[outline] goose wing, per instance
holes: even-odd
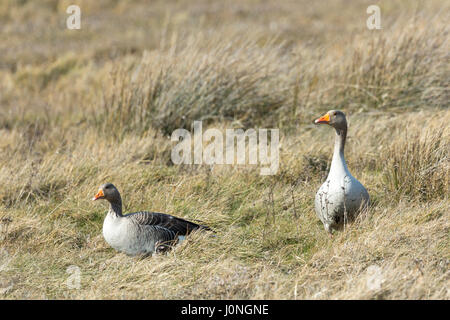
[[[192,231],[198,229],[210,230],[210,228],[206,226],[201,225],[167,214],[162,213],[145,211],[131,213],[125,216],[132,220],[139,225],[143,225],[152,226],[159,230],[164,229],[175,235],[187,235]]]

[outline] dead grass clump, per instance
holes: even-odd
[[[55,82],[62,77],[66,75],[74,70],[80,65],[80,61],[74,55],[70,54],[59,59],[50,64],[37,67],[28,66],[20,70],[16,74],[15,79],[17,86],[26,86],[31,89],[37,91],[45,89],[51,82]]]
[[[116,132],[132,132],[143,133],[151,127],[158,129],[167,134],[178,128],[190,129],[194,120],[202,120],[212,124],[221,121],[235,121],[244,127],[255,126],[291,126],[297,124],[301,116],[307,119],[320,109],[343,109],[354,111],[380,109],[430,107],[444,107],[448,100],[448,94],[445,89],[448,76],[445,65],[447,51],[445,39],[448,31],[446,26],[430,28],[422,20],[405,29],[395,25],[389,34],[351,37],[352,47],[343,55],[333,51],[328,47],[316,48],[325,58],[300,45],[293,48],[291,52],[286,49],[287,45],[274,38],[262,41],[257,38],[249,40],[234,34],[227,35],[227,41],[217,41],[213,35],[203,34],[183,40],[173,33],[170,47],[159,51],[145,51],[141,59],[124,59],[114,66],[110,76],[103,83],[103,106],[97,111],[96,124],[102,128],[114,127]]]
[[[443,107],[448,101],[448,90],[445,90],[449,74],[445,66],[448,49],[446,42],[448,31],[447,26],[436,26],[432,28],[422,22],[411,20],[406,23],[407,28],[400,28],[396,25],[389,34],[381,33],[374,37],[355,38],[352,50],[345,55],[345,62],[342,67],[337,70],[336,107],[348,106],[365,109],[383,109],[396,107],[409,108],[416,108],[420,106],[425,106]]]
[[[390,194],[395,198],[405,195],[412,198],[417,198],[424,201],[448,196],[449,188],[449,161],[448,154],[450,146],[449,135],[445,136],[443,128],[434,130],[429,130],[423,133],[406,133],[405,138],[394,141],[388,151],[386,158],[388,161],[385,167],[383,174],[385,185]]]
[[[132,63],[130,67],[116,69],[104,87],[104,97],[103,106],[97,117],[98,124],[115,128],[120,132],[132,132],[142,133],[152,126],[167,134],[178,128],[190,129],[194,120],[201,120],[207,123],[220,120],[231,120],[238,121],[245,127],[252,124],[276,123],[276,109],[282,105],[286,98],[284,89],[279,80],[287,71],[286,65],[278,65],[279,49],[268,44],[262,47],[251,41],[240,43],[213,43],[205,49],[197,42],[189,43],[183,48],[173,48],[166,52],[145,52],[140,62]]]

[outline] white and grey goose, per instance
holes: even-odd
[[[209,227],[197,224],[177,217],[162,213],[143,211],[122,215],[122,200],[118,190],[112,183],[107,183],[100,186],[99,191],[92,200],[105,199],[109,201],[110,207],[103,224],[103,235],[107,243],[116,250],[121,251],[129,255],[147,255],[166,250],[177,243],[192,231],[197,229],[210,230]]]
[[[344,149],[347,133],[347,123],[345,115],[342,111],[335,110],[331,110],[321,117],[315,120],[315,124],[327,124],[331,126],[335,129],[335,142],[333,155],[330,170],[326,180],[319,189],[315,197],[315,210],[317,215],[322,222],[326,231],[331,234],[333,230],[338,230],[346,223],[354,219],[363,207],[367,206],[369,202],[369,194],[363,185],[349,172],[344,156]]]

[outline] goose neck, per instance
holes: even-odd
[[[337,170],[342,171],[342,170],[346,172],[348,171],[346,163],[344,156],[344,149],[346,140],[347,130],[345,129],[336,129],[336,133],[335,140],[334,151],[331,166],[330,171],[334,171]]]
[[[111,214],[116,217],[122,217],[122,204],[121,199],[119,199],[115,201],[111,201],[110,204],[109,214]]]

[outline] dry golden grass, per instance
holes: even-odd
[[[380,1],[383,30],[369,31],[366,27],[368,1],[335,1],[311,3],[307,1],[151,1],[13,1],[0,3],[0,183],[0,296],[6,299],[103,299],[450,299],[450,274],[449,129],[448,4],[441,1]],[[167,254],[139,260],[114,251],[105,242],[100,232],[107,205],[90,202],[99,185],[110,180],[122,191],[126,212],[143,209],[165,212],[207,223],[217,231],[216,235],[197,233]],[[218,128],[280,128],[280,169],[276,176],[261,176],[256,166],[174,166],[169,158],[173,144],[167,136],[177,127],[191,128],[193,120],[204,120],[206,125]],[[346,157],[351,172],[368,188],[373,204],[357,221],[329,239],[314,211],[312,198],[329,170],[334,135],[329,128],[312,126],[312,120],[328,109],[341,109],[348,114],[349,128]],[[75,2],[82,7],[82,30],[65,30],[66,7]],[[78,266],[81,277],[80,289],[69,289],[69,266]]]

